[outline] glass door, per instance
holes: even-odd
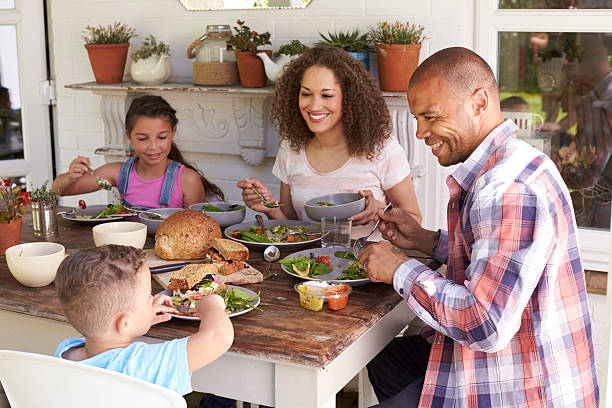
[[[52,180],[52,169],[49,106],[48,98],[43,97],[41,90],[47,78],[43,0],[0,0],[0,175],[14,179],[25,179],[29,186],[39,186],[46,180]]]

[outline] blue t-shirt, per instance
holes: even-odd
[[[183,395],[187,394],[192,391],[190,379],[191,375],[188,368],[187,353],[187,337],[179,339],[152,344],[141,342],[135,342],[124,348],[118,348],[109,350],[79,362],[90,365],[107,369],[124,374],[171,389]],[[61,358],[64,352],[72,348],[85,346],[85,340],[81,338],[68,338],[58,345],[55,356]]]

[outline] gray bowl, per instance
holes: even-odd
[[[365,198],[356,193],[335,193],[314,198],[306,201],[304,205],[306,214],[312,219],[319,222],[323,217],[349,217],[362,211],[365,209]],[[333,204],[333,206],[322,206],[316,203],[319,202],[325,202]]]
[[[138,221],[146,225],[149,235],[155,235],[158,228],[164,220],[150,219],[151,214],[145,213],[140,213],[138,216]],[[164,219],[175,213],[183,210],[183,208],[159,208],[157,209],[151,209],[150,211],[154,212],[164,217]]]
[[[235,203],[236,204],[242,205],[242,210],[226,211],[229,207],[233,205],[234,203],[218,202],[207,202],[201,203],[192,204],[188,209],[197,210],[201,210],[207,215],[211,217],[217,221],[222,229],[230,225],[241,223],[245,219],[246,209],[243,203]],[[223,210],[223,212],[203,211],[202,207],[208,204],[213,205]]]

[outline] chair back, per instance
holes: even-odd
[[[126,375],[108,370],[50,356],[16,351],[0,350],[0,379],[12,408],[20,408],[43,407],[50,408],[113,407],[186,408],[186,402],[180,394],[166,388]]]

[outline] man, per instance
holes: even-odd
[[[424,140],[443,167],[460,164],[447,179],[450,194],[447,231],[426,231],[410,217],[395,209],[387,215],[380,212],[382,234],[398,247],[421,250],[447,265],[445,277],[413,259],[409,259],[388,242],[371,245],[359,254],[359,260],[366,266],[371,280],[390,283],[420,318],[436,331],[426,342],[421,336],[395,338],[368,366],[369,376],[382,407],[575,407],[594,407],[598,405],[598,392],[584,273],[579,254],[576,225],[568,191],[553,162],[540,152],[514,137],[516,126],[502,118],[496,81],[490,68],[482,58],[466,48],[447,48],[431,56],[419,66],[411,79],[408,94],[409,107],[417,120],[417,137]]]

